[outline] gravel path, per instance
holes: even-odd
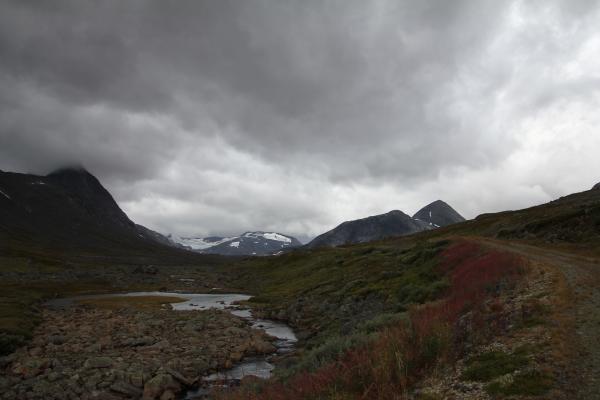
[[[557,268],[564,276],[574,295],[575,328],[578,341],[581,347],[580,357],[577,361],[578,373],[580,381],[575,390],[576,394],[575,399],[600,399],[600,260],[581,256],[551,249],[541,248],[520,243],[485,240],[485,242],[493,246],[517,253],[527,258],[538,261]]]

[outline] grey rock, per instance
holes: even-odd
[[[119,381],[110,386],[110,389],[115,392],[131,397],[135,398],[139,398],[143,393],[142,389],[131,384],[125,382]]]
[[[143,396],[142,399],[145,400],[151,400],[158,399],[165,391],[170,390],[174,392],[178,392],[182,389],[180,385],[171,375],[166,373],[162,373],[155,376],[147,382],[144,386]]]
[[[55,345],[59,345],[64,344],[66,340],[64,336],[60,335],[53,335],[49,337],[48,341],[53,344]]]
[[[194,384],[194,381],[187,378],[179,372],[171,368],[165,368],[165,372],[169,374],[178,381],[182,383],[182,384],[186,386],[190,386]]]
[[[47,380],[50,382],[54,382],[58,380],[61,376],[59,373],[55,372],[50,372],[47,376]]]
[[[167,390],[161,395],[160,400],[175,400],[176,398],[176,396],[174,392],[170,390]]]
[[[127,339],[122,342],[122,345],[127,347],[148,346],[153,345],[156,341],[155,339],[149,336],[143,336],[145,337],[131,338]]]
[[[93,357],[88,359],[87,359],[84,364],[84,368],[90,369],[103,368],[108,368],[112,366],[113,364],[113,360],[108,357]]]

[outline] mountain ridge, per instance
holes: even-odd
[[[205,237],[178,237],[171,235],[167,235],[170,241],[200,253],[238,256],[241,255],[252,255],[261,256],[278,254],[283,251],[285,251],[302,246],[302,243],[294,237],[275,232],[255,231],[248,231],[238,236],[224,237],[215,236]]]
[[[386,213],[343,222],[334,228],[316,237],[306,245],[307,248],[328,247],[334,247],[342,245],[360,243],[384,239],[390,237],[403,236],[438,228],[465,221],[463,217],[450,206],[441,200],[437,200],[421,209],[412,217],[399,210],[393,210]]]
[[[430,227],[424,222],[415,220],[403,212],[398,210],[393,210],[386,213],[343,222],[331,230],[319,235],[305,246],[309,248],[324,247],[334,247],[347,244],[356,243],[362,243],[394,236],[401,236],[430,229]]]

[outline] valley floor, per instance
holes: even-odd
[[[128,301],[115,302],[113,298],[90,301],[61,310],[44,310],[42,323],[38,326],[30,343],[3,359],[5,375],[0,378],[0,398],[9,400],[18,399],[122,399],[135,398],[172,400],[176,395],[195,384],[200,377],[231,367],[244,357],[260,354],[272,354],[276,349],[263,331],[250,328],[246,321],[224,310],[176,311],[165,309],[151,298],[120,298]],[[182,300],[163,297],[161,302]]]
[[[0,357],[0,399],[142,398],[173,398],[175,393],[211,371],[228,367],[244,356],[273,350],[267,338],[259,335],[235,317],[218,311],[199,311],[174,315],[150,302],[147,307],[125,308],[109,304],[89,304],[62,311],[22,312],[50,292],[65,295],[90,290],[97,292],[165,287],[197,290],[228,286],[259,294],[251,304],[257,314],[284,320],[303,333],[297,354],[279,365],[277,377],[266,382],[243,385],[239,391],[214,394],[222,399],[404,399],[427,400],[456,399],[600,399],[600,264],[594,256],[563,246],[539,245],[474,237],[431,242],[394,241],[253,260],[215,271],[180,267],[131,271],[123,267],[96,273],[90,270],[82,280],[68,270],[30,271],[20,268],[5,272],[4,297],[0,309],[4,326],[14,330],[42,316],[32,338],[9,356]],[[28,276],[39,278],[26,291]],[[44,286],[38,297],[26,297]]]

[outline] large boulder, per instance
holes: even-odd
[[[142,394],[142,390],[139,388],[131,384],[125,382],[119,381],[110,386],[110,389],[115,392],[130,397],[135,398],[139,398]]]
[[[276,347],[272,344],[260,338],[255,338],[253,341],[253,346],[256,353],[261,354],[270,354],[276,352]]]
[[[144,386],[143,396],[142,399],[145,400],[152,400],[159,399],[164,393],[169,391],[172,392],[177,393],[181,390],[181,386],[170,374],[166,373],[160,373],[148,381]]]

